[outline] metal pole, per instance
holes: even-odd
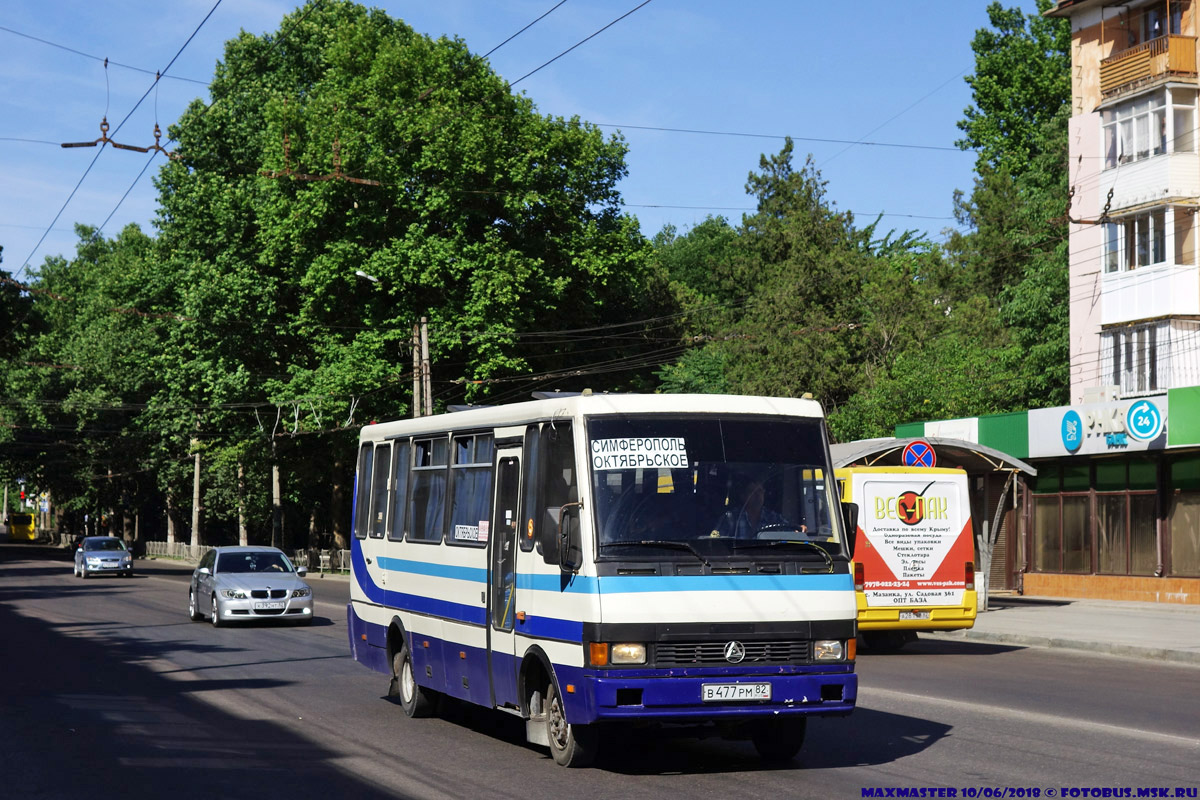
[[[414,324],[412,341],[413,347],[413,354],[412,358],[413,372],[412,410],[414,418],[422,416],[421,387],[422,389],[421,367],[420,324]]]
[[[421,368],[423,392],[424,415],[432,415],[431,372],[428,337],[427,318],[421,317],[421,341],[422,361]]]
[[[201,511],[200,507],[201,497],[201,456],[198,449],[194,457],[194,475],[192,523],[190,542],[192,550],[191,555],[195,555],[200,544]],[[198,447],[199,442],[194,440],[193,445]]]

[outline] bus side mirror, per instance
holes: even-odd
[[[842,503],[842,508],[847,540],[847,549],[851,558],[854,557],[855,548],[857,537],[859,506],[855,503]]]
[[[564,572],[569,572],[573,573],[579,570],[582,565],[582,554],[580,524],[580,511],[583,505],[579,502],[572,502],[561,506],[558,530],[558,561],[560,569]]]

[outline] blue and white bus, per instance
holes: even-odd
[[[355,494],[349,638],[354,659],[392,678],[389,693],[411,717],[430,714],[444,695],[523,717],[529,742],[548,747],[556,762],[572,767],[591,763],[604,732],[622,724],[693,726],[732,738],[750,739],[764,759],[791,759],[801,747],[809,715],[846,715],[855,705],[856,602],[849,560],[853,510],[840,504],[821,407],[813,400],[709,395],[593,395],[586,393],[365,426],[361,431]]]

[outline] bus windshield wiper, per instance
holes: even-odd
[[[712,567],[710,563],[692,544],[683,541],[671,540],[629,540],[625,541],[617,541],[604,543],[600,545],[601,549],[606,548],[620,546],[654,546],[687,550],[693,554],[706,566]]]
[[[833,558],[827,550],[811,541],[790,539],[770,539],[768,540],[755,540],[736,543],[733,549],[742,549],[754,547],[772,547],[782,545],[798,545],[813,549],[819,553],[825,562],[828,572],[832,573],[835,567]]]

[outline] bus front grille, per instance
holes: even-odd
[[[655,648],[655,662],[658,667],[690,666],[703,664],[726,665],[732,663],[725,658],[726,641],[709,641],[705,642],[686,642],[656,643]],[[787,640],[783,641],[742,641],[746,655],[738,665],[791,664],[807,662],[810,658],[810,643],[806,640]]]

